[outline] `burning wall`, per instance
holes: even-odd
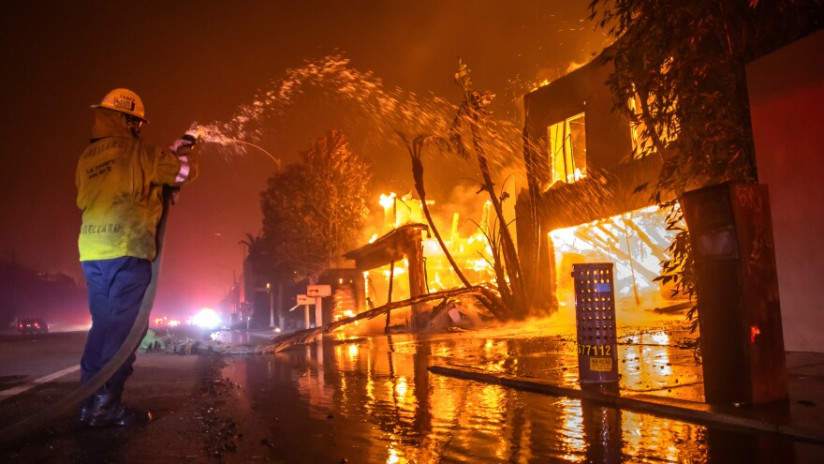
[[[519,251],[522,256],[538,256],[529,269],[542,283],[538,288],[546,293],[545,298],[564,304],[572,302],[570,271],[572,263],[608,261],[616,264],[616,296],[636,305],[660,306],[667,297],[653,280],[660,272],[660,262],[671,239],[672,233],[665,230],[665,215],[650,204],[649,192],[637,188],[646,183],[654,182],[660,169],[660,159],[655,156],[633,159],[635,139],[630,121],[612,109],[614,101],[605,83],[612,68],[607,51],[588,64],[553,82],[524,96],[525,114],[526,165],[531,191],[521,192],[518,198]],[[527,231],[531,226],[540,231],[537,236]]]

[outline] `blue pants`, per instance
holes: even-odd
[[[92,318],[92,323],[81,360],[81,383],[86,383],[113,357],[128,335],[135,323],[144,294],[151,280],[151,261],[133,257],[122,257],[113,259],[81,262],[88,289],[89,306]],[[97,392],[120,394],[127,378],[132,374],[135,356],[134,352]]]

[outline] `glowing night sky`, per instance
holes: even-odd
[[[167,146],[193,122],[229,121],[239,106],[251,102],[258,91],[304,61],[340,52],[360,71],[372,71],[386,86],[457,102],[460,96],[452,78],[459,55],[471,66],[476,87],[495,91],[497,116],[517,119],[517,99],[533,83],[562,76],[571,63],[587,61],[605,45],[607,39],[586,19],[589,0],[459,1],[304,1],[163,1],[5,2],[0,15],[2,79],[2,104],[0,108],[0,152],[2,156],[1,251],[36,269],[81,277],[76,244],[81,215],[75,205],[74,173],[77,157],[88,142],[92,105],[113,87],[129,87],[143,98],[151,124],[144,131],[144,140]],[[183,191],[180,203],[172,209],[166,240],[166,250],[155,312],[187,314],[202,306],[215,304],[231,285],[234,272],[239,276],[244,249],[238,241],[260,230],[259,194],[275,166],[267,157],[250,151],[245,157],[228,158],[208,145],[200,146],[201,177]],[[287,122],[275,122],[260,144],[288,162],[315,137],[334,126],[338,115],[306,101],[294,105]],[[407,159],[395,153],[364,153],[375,163],[375,191],[409,191],[412,184]]]

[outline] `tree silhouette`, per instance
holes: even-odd
[[[366,205],[368,187],[371,177],[370,164],[361,156],[351,150],[343,133],[333,129],[311,143],[309,150],[301,152],[302,162],[289,165],[282,171],[268,180],[267,188],[262,194],[263,232],[261,238],[264,248],[273,261],[273,266],[283,272],[291,272],[298,279],[318,274],[340,259],[342,253],[355,245],[368,213]]]
[[[650,188],[652,200],[668,209],[668,228],[677,231],[668,251],[671,258],[662,262],[662,282],[674,282],[676,291],[692,296],[695,290],[692,252],[677,198],[687,190],[729,181],[755,182],[757,178],[745,75],[745,63],[821,27],[824,22],[824,3],[820,0],[778,0],[769,2],[756,0],[593,0],[590,5],[592,19],[616,40],[607,56],[614,63],[614,70],[608,80],[617,110],[626,114],[639,130],[642,140],[634,157],[659,156],[663,163],[656,184]]]

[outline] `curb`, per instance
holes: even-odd
[[[816,429],[752,418],[716,410],[711,406],[703,403],[646,395],[625,396],[575,388],[562,387],[541,379],[527,378],[507,374],[489,373],[476,368],[437,366],[428,367],[431,373],[452,377],[499,385],[524,391],[589,400],[617,408],[631,410],[679,420],[683,420],[704,425],[715,425],[744,431],[774,433],[817,443],[824,443],[824,431]]]

